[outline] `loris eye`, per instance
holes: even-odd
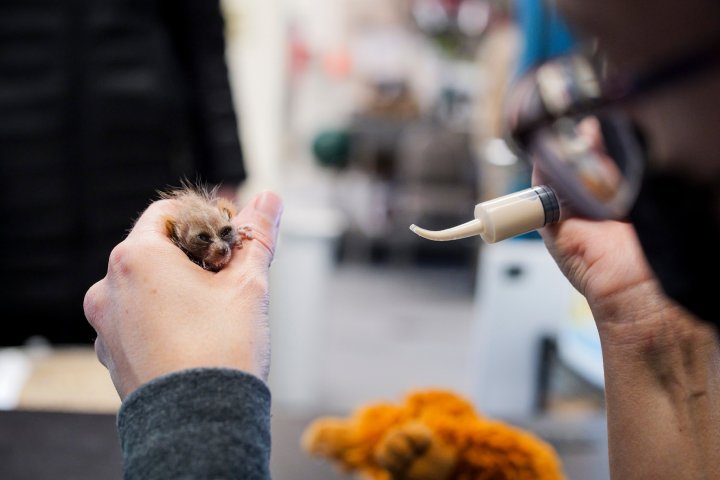
[[[223,228],[222,228],[219,233],[222,238],[227,238],[231,236],[232,232],[232,227],[228,226],[227,226]]]
[[[204,232],[199,234],[198,233],[197,237],[200,241],[205,242],[210,242],[211,240],[211,238],[209,234]]]

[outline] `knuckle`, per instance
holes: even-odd
[[[128,245],[127,241],[124,241],[114,247],[110,253],[108,267],[108,272],[113,273],[127,274],[132,269],[133,259],[133,250]]]
[[[102,365],[108,368],[107,352],[105,346],[100,337],[95,339],[94,347],[95,353],[98,360]]]
[[[269,282],[267,274],[259,272],[257,272],[250,275],[246,278],[244,287],[251,293],[255,295],[262,296],[266,296],[269,291]]]
[[[100,312],[102,303],[101,298],[101,291],[103,287],[103,281],[100,281],[89,288],[84,297],[83,302],[83,308],[87,321],[97,330],[98,321],[100,316]]]
[[[161,242],[150,240],[137,240],[127,239],[114,247],[109,256],[108,272],[115,275],[127,276],[132,272],[138,269],[145,263],[159,255],[162,248],[167,246]]]

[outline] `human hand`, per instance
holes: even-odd
[[[612,221],[593,221],[573,218],[544,229],[542,235],[550,252],[568,279],[587,298],[597,325],[602,345],[611,474],[612,478],[720,478],[720,469],[714,459],[720,444],[720,431],[716,427],[720,418],[717,407],[720,396],[720,376],[714,367],[720,360],[720,351],[717,334],[713,326],[694,317],[665,295],[647,263],[632,224]]]
[[[607,353],[625,354],[635,352],[653,356],[655,366],[661,366],[661,353],[673,351],[683,342],[689,341],[714,342],[713,330],[686,311],[665,295],[646,260],[633,226],[629,223],[614,221],[600,221],[572,218],[541,230],[545,244],[563,273],[578,291],[585,296],[592,311],[600,337]]]
[[[111,253],[106,277],[88,289],[84,303],[85,315],[98,334],[95,347],[99,359],[109,370],[114,384],[121,398],[158,376],[189,368],[214,367],[240,369],[266,380],[269,368],[268,275],[275,248],[283,202],[274,193],[266,192],[255,197],[232,221],[237,226],[249,224],[253,226],[254,239],[235,251],[229,264],[217,273],[206,271],[192,262],[165,234],[164,220],[178,207],[174,200],[164,200],[153,203],[141,216],[128,236]]]
[[[676,310],[676,305],[664,295],[645,257],[634,229],[630,223],[618,221],[597,221],[579,218],[571,218],[539,230],[548,249],[564,274],[575,288],[586,298],[593,312],[601,337],[612,327],[627,326],[640,327],[657,318],[668,309]],[[533,174],[533,184],[544,184],[542,175],[536,168]],[[628,333],[620,330],[617,335],[624,336]]]
[[[673,346],[677,341],[680,334],[702,326],[700,322],[665,295],[647,262],[634,229],[630,223],[614,221],[600,221],[573,218],[543,229],[541,234],[549,251],[564,274],[578,291],[585,296],[591,307],[602,341],[642,346],[647,341],[653,341],[656,348],[662,345]]]
[[[573,218],[545,228],[540,232],[548,249],[563,273],[577,290],[586,297],[591,304],[598,304],[639,288],[654,281],[652,273],[646,261],[632,226],[628,223],[613,221],[596,221]]]

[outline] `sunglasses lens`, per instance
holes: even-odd
[[[605,113],[574,117],[564,117],[541,129],[533,137],[533,159],[548,183],[570,203],[570,207],[578,214],[594,218],[620,218],[626,215],[637,194],[642,172],[642,149],[631,125],[622,115]]]
[[[602,86],[602,69],[585,57],[576,55],[556,59],[543,64],[520,79],[506,101],[505,119],[509,142],[519,154],[532,161],[543,181],[553,188],[566,208],[576,215],[600,219],[607,218],[620,219],[627,215],[638,193],[644,166],[644,151],[636,128],[618,108],[611,108]]]

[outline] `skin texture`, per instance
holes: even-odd
[[[717,334],[713,327],[693,317],[663,295],[646,262],[631,225],[618,222],[596,222],[572,219],[544,230],[543,236],[548,247],[563,272],[588,300],[600,333],[605,371],[611,479],[668,479],[687,478],[710,479],[720,478],[720,469],[716,457],[720,443],[720,352]]]
[[[716,461],[720,446],[720,358],[718,332],[710,325],[694,317],[664,295],[645,258],[632,225],[616,222],[593,222],[573,218],[542,232],[546,245],[565,275],[587,297],[600,333],[605,371],[611,479],[720,479],[720,462]],[[556,5],[578,38],[593,41],[606,58],[609,69],[633,75],[718,41],[720,29],[720,3],[713,0],[658,0],[654,1],[636,0],[557,0]],[[659,90],[634,101],[625,111],[644,132],[648,144],[650,168],[670,172],[701,183],[720,185],[720,137],[716,131],[720,121],[720,64],[702,76]],[[707,220],[720,222],[720,207],[717,218]],[[706,255],[717,255],[717,249]]]
[[[225,268],[215,274],[191,262],[166,234],[165,219],[177,214],[181,206],[176,200],[161,200],[152,204],[139,219],[125,241],[119,244],[111,253],[106,277],[91,287],[86,294],[84,305],[86,317],[98,334],[95,347],[99,360],[109,369],[114,385],[122,399],[140,386],[159,376],[188,368],[205,367],[221,367],[239,369],[266,380],[269,368],[268,273],[273,256],[282,208],[281,200],[274,193],[264,192],[251,201],[231,222],[236,226],[253,225],[254,238],[243,249],[237,250]]]

